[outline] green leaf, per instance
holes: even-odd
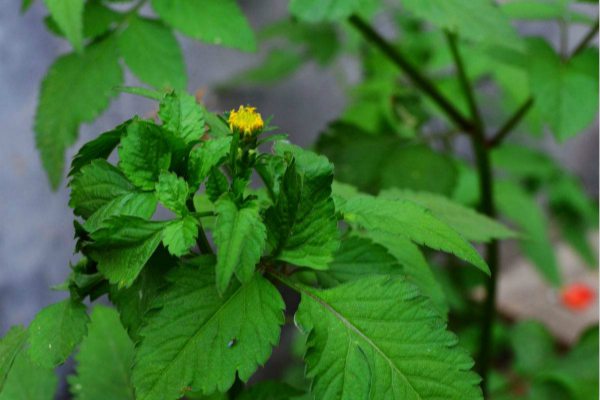
[[[22,0],[21,5],[21,13],[23,14],[30,8],[34,1],[35,0]]]
[[[266,228],[262,221],[257,204],[249,204],[239,209],[233,201],[225,197],[218,200],[215,206],[217,216],[213,235],[217,250],[217,263],[216,268],[217,288],[220,293],[224,293],[228,286],[231,279],[234,274],[243,284],[253,277],[256,265],[259,261],[266,244]]]
[[[114,310],[98,304],[92,312],[88,335],[81,343],[80,350],[76,357],[76,375],[69,376],[70,391],[76,400],[135,400],[131,379],[131,366],[133,362],[134,346],[120,322],[118,313]]]
[[[393,275],[403,272],[398,260],[388,252],[386,248],[368,239],[352,236],[342,240],[340,247],[334,255],[334,259],[329,264],[327,271],[318,271],[317,276],[321,284],[326,287],[338,286],[338,284],[361,278],[370,275]]]
[[[399,200],[407,200],[419,205],[429,210],[432,215],[457,231],[461,236],[470,241],[479,242],[488,242],[493,239],[504,239],[514,237],[515,233],[503,225],[496,221],[471,209],[456,203],[445,197],[431,193],[423,192],[414,192],[406,190],[389,190],[381,193],[380,197]]]
[[[284,322],[283,310],[284,304],[276,288],[259,274],[242,286],[234,285],[221,297],[214,286],[215,279],[212,258],[205,257],[204,265],[195,268],[183,267],[175,269],[169,276],[172,285],[156,303],[158,311],[150,317],[142,331],[142,340],[138,347],[133,372],[133,380],[138,400],[174,400],[180,398],[185,391],[200,391],[207,394],[217,391],[225,392],[233,383],[236,373],[242,381],[246,382],[258,366],[264,364],[270,355],[272,347],[279,341],[280,327]]]
[[[356,224],[369,231],[376,231],[408,239],[417,244],[424,245],[433,249],[451,253],[475,266],[489,275],[489,270],[486,263],[472,246],[453,229],[445,223],[435,217],[424,208],[414,203],[403,200],[394,200],[379,198],[361,194],[350,198],[340,205],[340,210],[348,222]]]
[[[157,14],[168,24],[174,28],[191,37],[208,43],[230,47],[245,51],[254,51],[256,47],[255,37],[249,24],[242,12],[234,0],[204,0],[200,2],[193,0],[152,0],[152,5]]]
[[[214,203],[225,193],[229,190],[229,182],[226,176],[217,168],[212,168],[211,172],[208,177],[206,184],[206,193],[211,201]]]
[[[379,2],[375,0],[291,0],[289,8],[291,13],[297,17],[306,21],[312,22],[341,20],[368,7],[372,7]]]
[[[464,38],[472,41],[489,43],[521,50],[522,42],[511,25],[508,19],[492,1],[486,0],[405,0],[401,3],[406,10],[413,13],[418,17],[430,22],[439,27],[457,33]]]
[[[118,13],[96,1],[86,2],[83,14],[83,33],[85,38],[95,38],[107,32],[113,24],[119,21],[123,16],[123,14]]]
[[[138,217],[144,219],[149,219],[154,215],[157,205],[157,197],[152,193],[137,192],[137,191],[121,195],[106,203],[90,216],[84,223],[84,228],[89,232],[93,232],[100,228],[106,219],[115,216],[129,216]]]
[[[0,393],[2,392],[8,375],[15,359],[22,349],[28,337],[28,332],[21,326],[13,326],[0,341]]]
[[[598,50],[588,49],[565,63],[545,41],[532,39],[529,43],[528,69],[530,78],[530,88],[535,100],[534,106],[539,111],[542,118],[550,127],[557,138],[563,141],[581,132],[593,122],[598,112],[598,79],[597,75],[598,67]]]
[[[144,82],[157,88],[166,88],[185,89],[187,82],[187,76],[182,52],[176,39],[171,30],[163,25],[161,21],[138,17],[129,18],[129,24],[119,37],[119,50],[127,65],[138,78]]]
[[[43,0],[50,13],[60,29],[78,52],[83,51],[83,20],[84,0]]]
[[[305,63],[305,56],[298,51],[286,49],[273,49],[266,57],[261,64],[253,68],[245,70],[241,73],[235,76],[227,82],[227,86],[234,87],[240,85],[262,85],[274,83],[283,79],[291,75],[299,69]]]
[[[69,206],[73,208],[75,214],[87,218],[114,199],[131,193],[136,190],[119,169],[102,159],[98,159],[83,167],[78,173],[74,175],[70,183],[71,191]]]
[[[198,222],[192,215],[186,215],[169,223],[163,230],[162,242],[171,254],[175,256],[180,257],[188,253],[191,247],[195,245],[198,234]]]
[[[107,159],[119,143],[121,137],[124,133],[129,122],[129,120],[114,129],[103,133],[96,138],[88,142],[82,146],[74,157],[71,163],[71,168],[69,172],[69,176],[73,176],[84,167],[96,159]]]
[[[591,23],[594,20],[588,15],[571,10],[569,8],[571,2],[560,1],[532,0],[512,0],[508,2],[499,4],[503,13],[509,17],[514,19],[533,20],[565,20],[571,22]]]
[[[43,367],[52,368],[64,362],[87,333],[87,325],[89,321],[85,305],[79,302],[70,299],[47,306],[38,313],[32,322],[29,329],[29,340],[30,344],[29,353],[33,361]]]
[[[186,181],[175,174],[171,172],[163,172],[159,177],[159,179],[156,185],[156,192],[158,199],[164,206],[181,216],[188,213],[186,202],[189,195],[189,188]]]
[[[230,150],[232,136],[221,136],[204,141],[197,147],[193,148],[189,155],[188,166],[188,174],[191,186],[195,188],[200,186],[201,183],[206,179],[213,168],[218,166],[222,160],[226,157]]]
[[[512,347],[515,354],[515,361],[514,368],[521,374],[528,376],[534,376],[544,369],[548,365],[555,361],[555,350],[554,339],[545,327],[540,323],[533,321],[523,321],[511,328],[510,338]]]
[[[262,381],[253,385],[248,389],[242,392],[235,400],[290,400],[304,394],[303,392],[285,383],[276,381]]]
[[[369,231],[366,235],[376,243],[385,247],[398,261],[401,264],[403,272],[409,281],[419,288],[420,292],[425,296],[430,299],[432,304],[443,318],[446,319],[449,311],[448,302],[443,288],[433,272],[432,267],[428,264],[426,259],[419,247],[409,240],[388,232],[378,231]]]
[[[183,92],[170,92],[165,95],[161,101],[158,114],[162,121],[165,128],[174,133],[186,143],[200,140],[204,134],[205,129],[204,114],[202,109],[196,101],[195,97]]]
[[[153,190],[158,179],[161,173],[169,168],[171,161],[171,154],[168,139],[168,134],[160,127],[151,122],[139,120],[134,120],[127,128],[126,135],[122,138],[121,143],[118,149],[119,159],[120,157],[119,166],[127,178],[135,185],[144,190]]]
[[[91,234],[94,243],[90,245],[90,254],[98,263],[98,270],[108,279],[110,283],[117,284],[121,287],[127,287],[132,284],[146,263],[150,258],[161,242],[164,228],[168,222],[148,221],[138,217],[128,216],[115,216],[104,221],[102,227]]]
[[[401,278],[371,277],[350,282],[332,289],[319,291],[301,287],[302,298],[295,320],[308,335],[308,349],[305,356],[307,364],[307,376],[313,380],[312,391],[315,398],[332,399],[419,399],[433,398],[458,399],[483,399],[478,387],[479,379],[470,369],[474,364],[465,351],[456,347],[458,339],[445,329],[445,324],[413,285]]]
[[[27,352],[21,352],[15,359],[13,366],[7,378],[3,389],[0,390],[0,400],[51,400],[55,399],[55,393],[57,388],[58,380],[52,368],[45,368],[35,364],[30,359]]]
[[[290,144],[277,142],[275,146],[275,153],[284,156],[293,156],[293,160],[287,169],[282,179],[280,192],[275,205],[267,211],[266,221],[269,227],[269,242],[274,249],[274,253],[278,259],[298,266],[304,266],[316,269],[327,269],[327,264],[332,260],[334,251],[339,247],[339,239],[334,205],[331,195],[331,186],[333,178],[333,165],[324,157]]]
[[[57,59],[50,68],[42,83],[35,121],[36,143],[41,155],[42,163],[49,177],[52,186],[55,190],[61,181],[64,165],[64,155],[66,148],[74,143],[77,137],[79,125],[83,122],[89,122],[95,119],[109,104],[111,98],[114,94],[112,88],[122,83],[122,73],[114,40],[110,37],[87,47],[83,54],[68,54]]]
[[[523,252],[535,265],[548,282],[558,287],[562,283],[557,262],[554,252],[554,247],[549,236],[549,228],[546,217],[538,205],[534,196],[529,194],[518,186],[509,182],[499,182],[495,188],[495,194],[496,202],[501,213],[512,222],[518,226],[523,233],[523,238],[520,242],[520,246]]]

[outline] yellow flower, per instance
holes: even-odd
[[[263,129],[264,125],[261,115],[257,112],[255,107],[245,106],[240,106],[238,110],[232,110],[229,115],[229,126],[232,131],[236,130],[243,133],[245,135],[251,135]]]

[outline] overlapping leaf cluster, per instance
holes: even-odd
[[[74,159],[70,170],[71,205],[76,216],[77,249],[83,256],[63,286],[71,297],[41,311],[28,329],[14,328],[2,341],[2,370],[6,394],[21,387],[14,375],[28,364],[35,365],[25,375],[42,374],[31,390],[47,390],[56,383],[51,369],[64,362],[79,345],[77,373],[70,380],[72,394],[81,399],[98,399],[110,392],[113,399],[168,399],[227,392],[237,379],[245,383],[269,358],[273,347],[278,345],[286,307],[277,287],[284,284],[302,295],[295,322],[308,337],[306,359],[311,396],[324,399],[354,398],[360,392],[367,398],[481,398],[477,376],[469,371],[473,362],[457,345],[457,339],[446,329],[444,296],[420,250],[421,245],[451,253],[486,272],[488,267],[465,237],[478,242],[513,234],[491,220],[443,199],[410,192],[392,192],[373,197],[337,183],[333,192],[333,165],[325,158],[291,144],[277,135],[261,137],[261,131],[246,134],[227,124],[227,119],[210,113],[184,92],[153,93],[160,101],[159,122],[135,117],[83,146]],[[106,294],[118,311],[96,306],[89,319],[83,299],[94,300]],[[460,225],[464,214],[476,221],[477,231]],[[271,152],[261,152],[258,144],[274,141]],[[254,170],[262,179],[262,188],[251,185]],[[266,383],[250,391],[270,390]]]

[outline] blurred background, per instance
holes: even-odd
[[[28,324],[40,308],[64,297],[63,293],[50,291],[49,287],[61,283],[69,274],[68,263],[74,260],[72,214],[68,206],[68,190],[64,183],[56,193],[51,191],[35,147],[32,127],[40,81],[55,58],[71,49],[67,42],[48,33],[42,21],[48,12],[39,1],[24,15],[20,15],[20,1],[5,1],[0,12],[0,117],[2,124],[0,139],[0,281],[0,336],[13,324]],[[341,72],[351,79],[359,76],[358,68],[350,59],[325,70],[311,63],[283,82],[266,88],[213,90],[235,74],[257,64],[262,54],[248,54],[204,44],[181,37],[189,78],[188,91],[202,93],[208,108],[214,111],[225,111],[242,104],[254,104],[264,116],[275,115],[273,123],[290,136],[293,142],[303,145],[310,145],[327,124],[341,113],[345,105],[345,93],[338,77]],[[500,309],[519,317],[537,315],[554,302],[532,268],[519,268],[520,260],[512,260],[507,248],[508,257],[500,288]],[[564,165],[582,179],[587,190],[598,197],[598,125],[597,120],[589,131],[559,146],[549,133],[543,143]],[[82,127],[78,144],[68,152],[68,159],[85,142],[135,114],[148,116],[156,109],[154,103],[135,96],[120,95],[96,122]],[[287,2],[276,0],[240,1],[255,30],[287,15]],[[597,319],[598,310],[597,305],[585,315],[547,316],[552,330],[564,334],[564,340],[572,340],[573,323],[585,325]],[[566,279],[583,279],[597,281],[597,273],[588,269],[578,270],[578,261],[572,252],[559,250],[560,263],[573,271]],[[548,24],[528,23],[518,27],[524,33],[542,34],[557,43],[559,34],[558,29]],[[574,27],[569,37],[575,44],[585,32],[585,27]],[[518,287],[533,287],[542,296],[535,296],[530,292],[519,298]],[[126,85],[137,85],[137,80],[130,75],[126,77]],[[526,304],[532,298],[541,299],[540,304]],[[379,29],[385,32],[386,26],[383,19]]]

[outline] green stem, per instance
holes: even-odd
[[[214,254],[214,253],[209,243],[205,232],[201,224],[198,227],[198,233],[197,244],[199,248],[203,254]]]
[[[469,134],[472,130],[473,126],[472,122],[465,118],[459,110],[436,88],[434,84],[418,71],[407,59],[403,54],[389,43],[359,16],[354,15],[349,18],[350,24],[358,30],[364,38],[376,47],[404,72],[413,83],[436,103],[452,122]]]
[[[487,148],[493,148],[498,146],[502,143],[505,138],[521,121],[529,111],[533,105],[534,101],[533,97],[528,97],[526,100],[505,123],[493,136],[487,143]]]
[[[471,141],[475,156],[479,181],[480,199],[480,210],[486,215],[493,219],[496,215],[493,192],[494,179],[489,150],[486,144],[485,128],[478,109],[473,88],[468,78],[463,60],[460,54],[455,36],[448,33],[446,35],[456,68],[461,87],[467,100],[474,124],[471,137]],[[492,334],[495,317],[495,304],[497,281],[497,271],[499,263],[498,241],[493,240],[486,247],[485,257],[490,269],[490,277],[486,284],[486,297],[483,309],[483,316],[481,322],[481,338],[477,365],[482,381],[481,385],[484,397],[488,398],[488,375],[493,347],[493,339]]]

